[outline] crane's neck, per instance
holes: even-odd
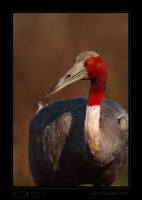
[[[101,160],[102,150],[101,152],[100,137],[100,130],[99,126],[100,116],[100,111],[103,98],[106,84],[106,76],[105,78],[101,80],[99,79],[95,79],[91,80],[91,86],[88,98],[86,110],[85,127],[85,140],[87,145],[87,149],[89,150],[91,157],[97,161],[99,161]]]

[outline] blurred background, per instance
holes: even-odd
[[[87,95],[89,90],[90,85],[90,81],[79,81],[72,84],[57,93],[47,100],[45,97],[49,89],[65,74],[67,70],[71,68],[75,61],[76,56],[83,51],[89,50],[96,51],[103,59],[107,68],[108,76],[105,97],[113,100],[120,104],[128,111],[128,13],[13,13],[13,186],[34,186],[30,173],[28,162],[28,130],[30,121],[37,110],[39,101],[45,104],[61,99]],[[119,175],[111,186],[128,186],[128,161],[123,167]]]

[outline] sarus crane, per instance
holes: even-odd
[[[30,123],[29,130],[29,164],[33,180],[36,186],[58,187],[71,186],[71,187],[83,184],[91,184],[95,187],[109,187],[118,175],[121,168],[128,158],[128,114],[122,106],[111,100],[104,98],[107,76],[106,67],[101,57],[95,51],[85,51],[76,56],[76,61],[72,68],[51,88],[46,97],[48,98],[52,95],[68,85],[78,80],[90,80],[91,84],[88,97],[85,96],[61,100],[44,105],[40,104],[40,107],[37,112],[33,117]]]

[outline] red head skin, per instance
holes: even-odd
[[[88,79],[92,80],[91,81],[91,87],[89,93],[87,105],[89,106],[93,106],[98,105],[100,106],[102,102],[105,90],[107,77],[106,68],[103,61],[100,56],[96,56],[98,57],[90,57],[86,59],[84,63],[85,65],[85,67],[88,73]]]

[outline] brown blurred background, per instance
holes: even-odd
[[[103,59],[107,68],[108,76],[105,97],[113,100],[119,103],[128,111],[128,13],[14,13],[13,16],[13,99],[13,181],[13,186],[33,186],[33,183],[30,174],[28,162],[28,130],[30,121],[38,108],[38,102],[41,101],[45,104],[65,98],[88,95],[89,88],[90,84],[89,81],[79,81],[70,85],[54,95],[47,101],[45,97],[48,91],[66,72],[74,63],[76,57],[80,52],[88,50],[96,51]],[[128,186],[128,161],[123,167],[119,175],[114,182],[112,186]]]

